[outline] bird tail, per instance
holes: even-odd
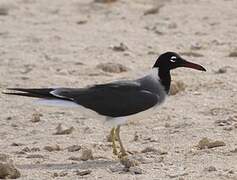
[[[53,96],[50,92],[54,90],[53,88],[36,88],[38,89],[32,88],[10,88],[6,89],[14,92],[3,92],[3,94],[12,95],[23,96],[27,97],[42,98],[55,98],[55,96]]]

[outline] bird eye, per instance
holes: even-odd
[[[170,59],[171,62],[176,62],[177,57],[176,56],[172,56]]]

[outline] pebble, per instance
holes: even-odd
[[[231,57],[237,57],[237,49],[235,50],[234,50],[231,52],[230,52],[228,56]]]
[[[227,72],[227,67],[222,67],[220,68],[216,71],[214,72],[217,74],[223,74]]]
[[[76,173],[76,175],[83,176],[90,174],[91,174],[92,171],[90,170],[81,170],[83,171],[77,170]]]
[[[144,13],[144,16],[149,15],[155,14],[159,13],[159,11],[164,5],[165,4],[161,4],[159,5],[146,10]]]
[[[86,149],[88,148],[82,150],[82,154],[80,158],[82,161],[85,161],[94,159],[92,152],[92,150],[90,149]]]
[[[119,52],[122,52],[128,50],[128,48],[125,44],[121,42],[118,46],[114,46],[113,45],[112,50]]]
[[[31,122],[35,122],[33,123],[38,122],[42,119],[39,119],[43,116],[41,115],[43,114],[36,113],[32,114]]]
[[[223,146],[227,145],[222,141],[212,141],[205,137],[206,138],[203,138],[199,141],[198,146],[199,149],[212,148]]]
[[[56,133],[55,131],[54,135],[62,135],[71,134],[73,132],[74,128],[75,127],[71,127],[67,129],[63,129],[62,126],[61,122],[56,128]]]
[[[78,151],[82,148],[81,147],[80,145],[74,145],[67,147],[68,152],[73,152]]]
[[[204,168],[204,171],[213,172],[213,171],[217,171],[216,167],[212,166],[211,166]]]
[[[101,63],[96,66],[96,68],[100,69],[105,72],[114,73],[119,73],[126,72],[130,69],[128,68],[127,67],[123,65],[118,63],[113,63],[109,62],[107,63]]]
[[[25,157],[27,158],[44,158],[44,156],[40,154],[31,154],[27,156]]]
[[[0,162],[0,178],[3,179],[15,179],[20,177],[21,175],[18,169],[17,170],[13,164],[12,164]]]
[[[55,151],[60,151],[61,149],[59,145],[54,145],[50,146],[45,146],[44,149],[50,152]]]
[[[0,16],[7,16],[9,14],[9,10],[10,8],[5,5],[1,5],[0,10]]]
[[[18,169],[13,165],[13,161],[10,159],[9,155],[4,154],[0,154],[0,178],[3,179],[15,179],[20,177],[21,175]]]
[[[188,52],[181,52],[180,54],[185,56],[192,57],[202,57],[205,55],[195,52],[190,51]]]
[[[170,90],[169,93],[171,95],[175,95],[179,93],[180,92],[184,91],[186,87],[186,83],[185,85],[184,82],[180,81],[173,81],[171,84]]]

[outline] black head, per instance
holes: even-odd
[[[159,68],[159,70],[166,71],[180,67],[186,67],[196,69],[202,71],[206,71],[205,68],[200,65],[190,62],[189,62],[182,58],[177,53],[173,52],[167,52],[165,53],[160,55],[157,60],[153,67],[154,68]]]

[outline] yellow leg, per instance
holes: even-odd
[[[110,134],[112,142],[113,154],[118,155],[118,152],[117,152],[115,140],[116,140],[115,129],[116,128],[112,128],[112,129]]]
[[[125,156],[127,156],[127,154],[125,150],[121,140],[120,137],[120,126],[119,124],[115,130],[116,136],[118,140],[120,147],[120,154],[121,152],[120,156],[121,158]]]

